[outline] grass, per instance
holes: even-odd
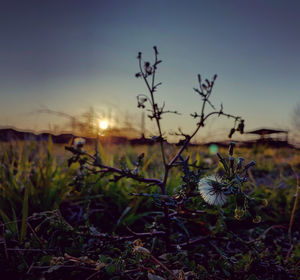
[[[299,275],[300,246],[299,209],[296,197],[300,167],[300,151],[281,149],[276,150],[260,147],[253,149],[236,149],[244,158],[256,160],[257,165],[250,175],[250,182],[245,186],[247,193],[262,202],[254,209],[263,218],[259,224],[253,224],[248,213],[239,221],[235,219],[235,201],[230,198],[222,211],[217,207],[207,205],[199,195],[191,198],[187,209],[195,209],[190,212],[185,209],[177,209],[184,218],[176,221],[172,220],[174,227],[172,238],[180,245],[171,252],[165,252],[163,242],[160,236],[160,231],[164,231],[161,221],[163,214],[160,197],[156,186],[149,186],[129,180],[110,181],[108,176],[100,177],[96,174],[87,176],[77,162],[69,167],[67,161],[70,156],[63,147],[50,143],[22,142],[1,144],[0,155],[0,266],[2,274],[17,279],[276,279],[296,279]],[[120,167],[123,163],[130,168],[135,168],[133,163],[141,152],[145,153],[144,162],[141,172],[145,177],[159,178],[161,171],[160,150],[156,145],[135,147],[127,146],[109,146],[100,148],[101,159],[108,165]],[[216,156],[209,154],[207,148],[194,147],[183,153],[190,156],[190,163],[196,161],[201,167],[203,175],[213,173],[221,168]],[[172,168],[167,187],[167,194],[172,195],[183,185],[181,174]],[[167,153],[172,154],[174,147],[168,146]],[[268,206],[264,205],[264,198],[268,200]],[[149,194],[141,196],[140,192]],[[92,151],[93,147],[85,148]]]

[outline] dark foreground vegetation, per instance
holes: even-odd
[[[177,244],[167,251],[163,237],[165,229],[161,221],[164,215],[161,205],[158,187],[125,180],[111,181],[108,176],[100,179],[97,175],[79,179],[80,162],[75,163],[68,169],[67,156],[62,147],[49,144],[27,143],[3,144],[0,156],[0,212],[1,216],[0,263],[1,274],[12,279],[296,279],[299,274],[300,247],[299,242],[299,207],[293,212],[298,175],[300,171],[300,154],[293,150],[275,150],[260,148],[249,150],[235,150],[240,154],[257,162],[257,167],[250,172],[250,179],[245,189],[248,195],[256,198],[261,202],[256,210],[261,217],[260,223],[253,223],[253,217],[247,212],[240,218],[236,217],[236,200],[230,198],[222,208],[207,204],[200,195],[191,196],[184,209],[178,205],[170,212],[172,227],[171,241]],[[160,177],[159,146],[133,148],[116,146],[112,148],[99,149],[103,161],[118,167],[126,163],[129,168],[135,169],[134,163],[142,150],[145,154],[144,165],[141,171],[147,177]],[[194,148],[188,151],[191,155],[190,163],[197,161],[197,166],[203,170],[203,176],[221,169],[217,156],[209,155],[206,150]],[[178,202],[180,198],[175,197],[183,183],[182,175],[172,171],[166,194]],[[174,148],[169,146],[170,154]],[[150,195],[133,195],[146,193]],[[220,154],[226,154],[225,150]]]

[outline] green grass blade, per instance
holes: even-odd
[[[28,210],[28,203],[29,189],[27,186],[25,189],[23,204],[22,214],[22,218],[21,231],[20,238],[20,242],[24,242],[23,241],[26,235],[27,230],[27,226]]]

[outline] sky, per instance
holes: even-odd
[[[22,129],[44,130],[55,127],[66,129],[67,119],[50,114],[41,113],[45,108],[78,117],[92,106],[101,117],[113,116],[116,124],[121,125],[129,121],[136,127],[140,126],[141,110],[137,108],[136,95],[148,92],[142,80],[134,78],[138,68],[137,53],[141,51],[145,60],[153,60],[153,45],[158,47],[161,63],[158,68],[157,81],[163,82],[157,93],[157,101],[166,103],[166,109],[179,111],[182,115],[166,115],[162,122],[163,130],[167,133],[180,127],[185,132],[190,133],[197,123],[188,114],[200,111],[202,100],[192,91],[197,85],[197,74],[210,78],[215,74],[219,74],[212,95],[212,102],[217,106],[223,103],[224,111],[245,118],[246,130],[264,127],[279,129],[290,128],[292,111],[300,100],[300,16],[300,1],[286,0],[226,0],[195,1],[141,0],[42,0],[2,0],[0,6],[0,126],[12,126]],[[232,121],[212,118],[198,136],[200,140],[226,137],[232,125]],[[146,124],[147,130],[155,134],[155,124],[149,120]]]

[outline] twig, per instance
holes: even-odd
[[[162,263],[152,255],[151,254],[149,255],[151,260],[155,263],[159,265],[163,268],[176,280],[180,280],[181,279],[177,279],[179,278],[170,270]]]
[[[157,231],[141,233],[136,233],[132,231],[128,228],[128,230],[134,235],[120,236],[110,236],[106,234],[103,233],[91,234],[79,232],[76,234],[87,236],[91,236],[95,238],[97,238],[118,242],[118,241],[122,241],[136,239],[136,237],[144,238],[162,235],[166,235],[164,231]]]
[[[136,237],[144,237],[160,235],[164,235],[166,233],[163,231],[158,231],[154,230],[153,232],[149,232],[143,233],[145,232],[141,233],[137,233],[132,230],[127,226],[126,228]]]
[[[277,228],[283,228],[283,229],[287,227],[280,225],[274,225],[268,228],[261,234],[255,239],[250,241],[246,241],[245,244],[251,244],[261,240],[261,239],[265,238],[266,234],[271,230]]]
[[[101,271],[102,270],[97,271],[85,279],[88,280],[89,280],[93,278],[102,272]]]
[[[41,246],[42,248],[43,245],[41,241],[32,227],[29,222],[28,220],[27,223],[27,224],[29,228],[32,232],[34,236]]]
[[[129,172],[124,172],[126,171],[117,168],[108,166],[100,163],[96,163],[96,157],[93,156],[85,152],[83,154],[89,157],[94,160],[96,166],[102,169],[100,172],[104,172],[107,173],[111,172],[112,173],[116,173],[124,177],[129,178],[130,178],[139,182],[150,184],[160,185],[163,183],[160,180],[152,178],[144,178],[137,175],[135,175]]]
[[[58,210],[55,210],[51,211],[46,211],[38,213],[35,213],[27,218],[26,221],[37,220],[42,218],[42,215],[49,214],[57,214]],[[22,221],[22,219],[15,219],[17,220],[13,220],[8,222],[3,223],[4,227],[6,225],[17,223]]]
[[[288,251],[285,259],[285,263],[287,263],[291,253],[293,250],[294,245],[292,243]]]
[[[202,236],[197,238],[196,238],[192,240],[187,241],[187,242],[176,244],[172,244],[173,247],[177,247],[178,246],[182,247],[187,246],[200,242],[204,240],[210,239],[210,237],[208,236]]]

